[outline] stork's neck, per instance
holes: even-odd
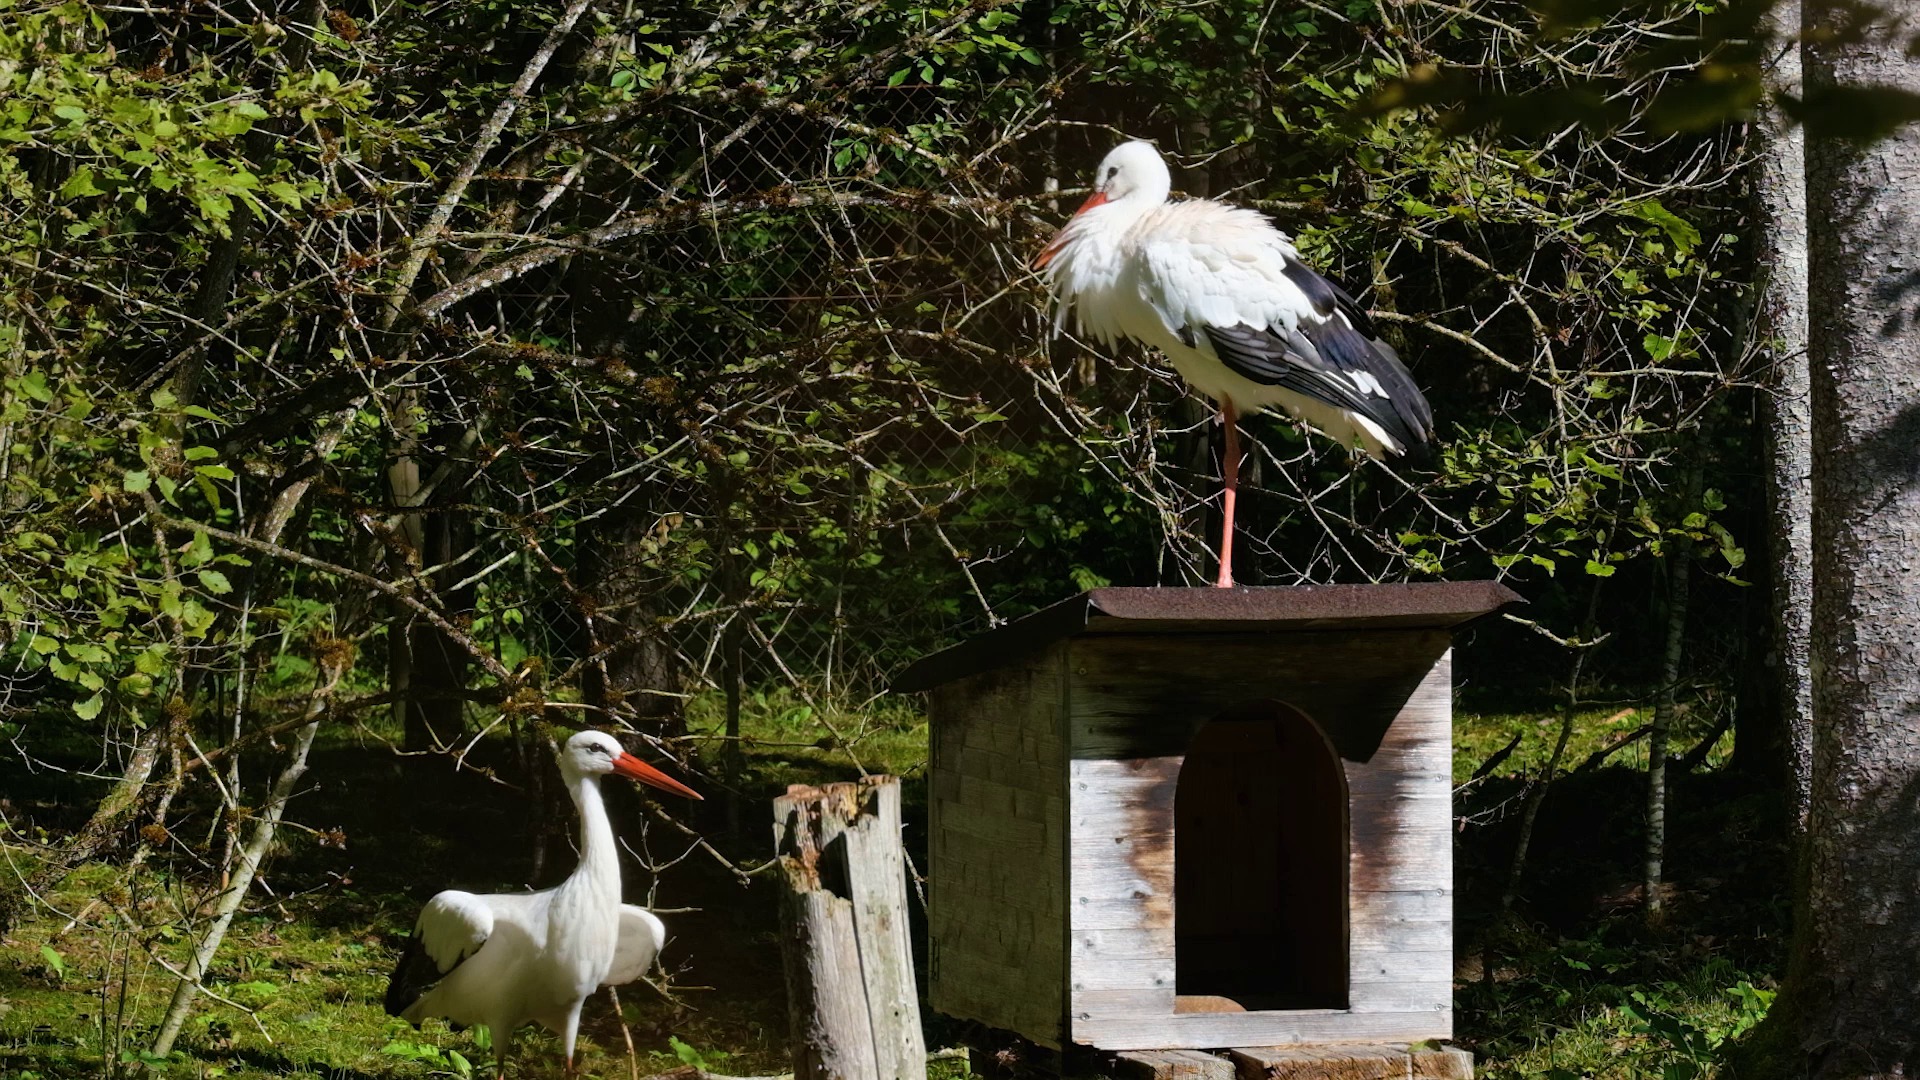
[[[603,798],[598,775],[586,775],[571,778],[571,793],[580,817],[579,847],[580,861],[574,873],[563,887],[586,887],[601,891],[610,891],[617,898],[620,888],[618,857],[615,839]]]
[[[1168,196],[1167,187],[1140,187],[1123,197],[1111,201],[1088,213],[1090,219],[1097,215],[1095,231],[1106,239],[1115,240],[1123,236],[1143,218],[1166,203]]]

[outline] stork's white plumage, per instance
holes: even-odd
[[[584,730],[568,740],[559,759],[560,770],[580,815],[580,863],[558,888],[523,894],[478,894],[446,890],[429,900],[389,981],[386,1010],[416,1025],[435,1015],[459,1025],[487,1024],[493,1038],[497,1073],[503,1075],[514,1029],[534,1021],[561,1035],[570,1073],[582,1005],[595,990],[636,980],[649,968],[665,940],[664,924],[646,909],[621,903],[621,884],[615,840],[599,787],[602,776],[612,773],[697,800],[702,796],[629,754],[610,735]]]
[[[1232,586],[1231,554],[1238,459],[1236,411],[1278,408],[1347,447],[1358,446],[1377,459],[1422,452],[1433,436],[1431,409],[1402,363],[1352,296],[1305,265],[1288,238],[1259,213],[1209,200],[1168,203],[1172,177],[1152,145],[1134,140],[1112,149],[1096,171],[1093,194],[1034,262],[1046,272],[1056,305],[1056,328],[1072,313],[1081,331],[1109,346],[1126,337],[1163,351],[1189,386],[1219,402],[1226,430],[1224,519],[1218,585]]]

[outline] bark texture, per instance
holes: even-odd
[[[1807,145],[1809,211],[1813,452],[1813,702],[1813,779],[1805,858],[1806,916],[1798,927],[1789,996],[1805,1074],[1817,1078],[1910,1076],[1920,1068],[1920,998],[1912,993],[1914,964],[1920,953],[1920,409],[1920,127],[1909,125],[1879,143],[1863,145],[1810,133]],[[1811,41],[1805,55],[1809,90],[1828,84],[1896,86],[1920,93],[1920,70],[1882,22],[1864,41]],[[1807,21],[1818,24],[1824,9],[1811,7]]]
[[[1770,108],[1760,117],[1755,199],[1760,238],[1758,254],[1766,273],[1760,283],[1757,330],[1765,345],[1770,377],[1763,407],[1766,429],[1771,642],[1766,657],[1773,717],[1758,748],[1767,757],[1765,773],[1785,778],[1790,818],[1797,832],[1804,832],[1811,791],[1812,687],[1810,668],[1812,588],[1812,469],[1808,355],[1808,235],[1805,131]],[[1775,94],[1803,95],[1802,63],[1797,40],[1801,28],[1798,3],[1778,3],[1769,10],[1776,41],[1786,42],[1768,75]]]
[[[796,785],[774,803],[776,841],[782,872],[782,947],[788,991],[795,1080],[926,1080],[926,1055],[912,961],[901,828],[899,780],[892,777],[869,777],[857,783],[837,783],[818,788]]]
[[[587,648],[599,660],[587,669],[583,689],[587,702],[662,738],[686,734],[683,697],[687,679],[679,656],[661,630],[655,597],[663,585],[662,572],[650,566],[650,552],[660,544],[662,523],[647,515],[618,508],[578,530],[583,589],[590,609],[586,612]]]
[[[1659,923],[1663,913],[1662,884],[1667,822],[1669,738],[1677,705],[1677,690],[1681,673],[1689,597],[1691,550],[1685,540],[1676,540],[1666,559],[1669,579],[1667,630],[1659,688],[1649,735],[1647,787],[1647,834],[1644,863],[1645,909],[1649,923]],[[1691,488],[1697,492],[1699,472],[1695,469]]]

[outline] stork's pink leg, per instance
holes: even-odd
[[[1230,399],[1222,398],[1220,402],[1222,418],[1225,428],[1225,446],[1222,465],[1224,489],[1223,494],[1222,531],[1219,552],[1219,572],[1215,587],[1228,588],[1234,587],[1231,565],[1235,515],[1239,453],[1236,412]]]

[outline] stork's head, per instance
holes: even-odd
[[[1171,173],[1153,145],[1143,140],[1132,140],[1115,147],[1102,160],[1093,177],[1093,192],[1068,223],[1032,264],[1035,269],[1045,268],[1080,231],[1080,225],[1089,213],[1098,210],[1101,217],[1120,216],[1110,225],[1115,229],[1124,229],[1141,215],[1164,203],[1171,190]]]
[[[1166,164],[1152,144],[1143,140],[1131,140],[1116,147],[1103,158],[1094,175],[1094,190],[1101,203],[1125,201],[1134,202],[1150,207],[1164,202],[1171,189],[1171,176]]]
[[[563,747],[559,761],[562,772],[569,780],[579,777],[615,774],[672,793],[698,800],[704,798],[696,792],[628,753],[616,739],[606,733],[586,729],[572,736]]]

